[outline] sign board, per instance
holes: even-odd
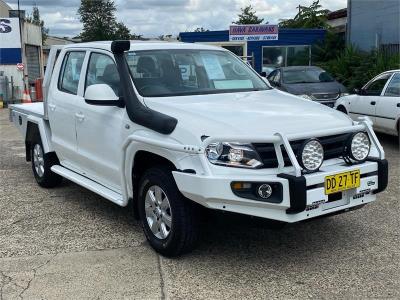
[[[21,42],[19,24],[19,18],[0,18],[0,64],[15,64],[21,62]]]
[[[231,25],[229,31],[229,41],[265,41],[278,40],[278,25],[271,25],[265,24],[263,25],[256,24],[252,25]]]
[[[23,63],[19,63],[17,64],[17,68],[19,71],[23,71],[24,69],[24,64]]]

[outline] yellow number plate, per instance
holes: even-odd
[[[325,194],[327,195],[347,190],[359,187],[360,185],[360,171],[358,170],[353,170],[355,171],[351,171],[330,176],[325,177]]]

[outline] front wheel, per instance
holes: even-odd
[[[195,246],[198,236],[198,218],[196,210],[193,204],[180,193],[173,178],[171,171],[166,168],[152,168],[145,172],[141,180],[138,201],[141,224],[147,239],[151,246],[159,253],[168,257],[174,257],[191,251]]]
[[[32,142],[31,147],[31,156],[32,168],[34,176],[38,184],[43,187],[48,188],[54,187],[58,185],[62,182],[62,177],[59,175],[51,171],[51,166],[58,164],[58,160],[54,153],[44,153],[43,146],[39,136],[35,141]]]

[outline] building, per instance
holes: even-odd
[[[2,0],[0,0],[0,73],[7,77],[8,89],[0,92],[5,100],[10,100],[21,99],[23,90],[30,85],[33,85],[36,79],[43,77],[42,41],[42,35],[40,26],[25,22],[23,17],[25,11],[15,11]]]
[[[281,66],[306,65],[312,65],[311,59],[312,45],[324,39],[326,30],[321,29],[278,29],[278,39],[263,41],[230,41],[229,30],[200,32],[184,32],[180,33],[179,37],[182,42],[186,42],[210,44],[220,46],[229,50],[241,57],[247,58],[257,72],[267,72],[276,67]]]
[[[47,36],[47,37],[42,48],[43,52],[43,61],[44,69],[46,69],[48,57],[50,50],[51,46],[58,45],[64,45],[73,43],[80,42],[80,40],[73,39],[64,37],[64,38],[53,36]]]
[[[357,46],[360,50],[369,51],[375,49],[389,50],[391,52],[399,52],[400,38],[400,0],[348,0],[348,18],[347,41],[350,44]]]
[[[347,27],[347,8],[344,8],[339,10],[333,11],[328,13],[327,18],[327,24],[331,27],[333,31],[339,34],[345,38]]]

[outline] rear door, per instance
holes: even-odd
[[[376,126],[379,130],[384,131],[390,133],[397,133],[397,120],[400,113],[400,73],[394,73],[387,84],[382,93],[377,103],[376,114]]]
[[[50,121],[50,125],[52,133],[52,142],[62,165],[73,170],[79,170],[77,159],[76,117],[75,112],[75,108],[78,102],[83,100],[83,96],[79,93],[83,86],[83,79],[82,68],[86,54],[85,50],[66,51],[59,72],[55,71],[53,75],[47,101],[48,109],[48,116]]]
[[[349,114],[354,120],[361,116],[368,116],[372,121],[375,126],[376,122],[376,110],[377,104],[384,88],[388,80],[391,76],[391,74],[383,74],[378,76],[372,80],[363,87],[361,95],[355,95],[350,104],[350,109]]]

